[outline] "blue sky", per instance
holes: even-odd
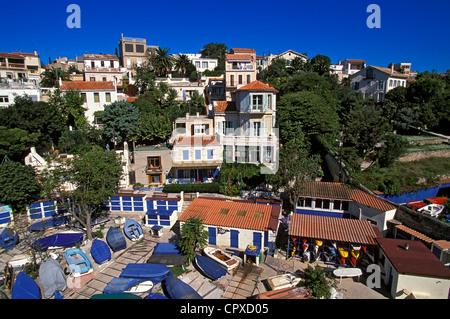
[[[2,27],[0,52],[30,52],[37,50],[44,64],[48,64],[49,56],[53,60],[59,56],[73,58],[84,53],[114,53],[121,35],[147,38],[147,44],[157,45],[170,48],[171,53],[198,53],[208,42],[224,43],[229,47],[254,48],[258,55],[283,52],[289,49],[302,53],[306,52],[310,59],[318,54],[328,55],[333,63],[346,59],[365,59],[368,64],[387,67],[390,62],[412,62],[412,70],[444,72],[450,68],[450,1],[446,0],[401,0],[382,1],[378,0],[337,0],[315,1],[267,0],[251,1],[247,0],[207,1],[201,0],[143,1],[131,0],[87,1],[83,0],[25,1],[16,2],[4,1],[2,5]],[[381,29],[369,29],[365,21],[371,13],[365,12],[370,3],[378,4],[381,11]],[[65,23],[70,14],[66,12],[68,4],[79,4],[81,11],[81,28],[69,29]]]

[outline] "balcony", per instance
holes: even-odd
[[[162,167],[160,166],[147,166],[146,169],[146,174],[158,173],[162,173]]]

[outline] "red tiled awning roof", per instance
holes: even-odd
[[[256,80],[246,85],[241,87],[238,89],[236,90],[241,91],[247,90],[258,91],[269,90],[278,92],[275,88],[260,81]]]
[[[251,54],[226,54],[226,60],[252,60],[253,58]]]
[[[275,230],[278,223],[278,217],[281,211],[281,207],[279,206],[257,204],[241,201],[227,201],[214,199],[196,198],[177,220],[184,221],[191,217],[202,219],[204,224],[217,226],[265,231],[270,229]]]
[[[69,89],[78,90],[115,90],[115,87],[111,81],[103,82],[89,81],[91,82],[81,81],[63,81],[60,90],[71,90]]]
[[[236,103],[231,101],[217,101],[215,107],[214,105],[214,109],[216,112],[231,111],[237,111],[236,107]]]
[[[376,234],[370,221],[351,219],[337,218],[331,217],[297,214],[293,214],[290,223],[289,235],[294,236],[324,240],[338,241],[351,243],[355,243],[369,245],[376,245]]]
[[[353,200],[365,206],[374,208],[381,211],[387,211],[394,210],[398,207],[381,198],[371,194],[359,189],[350,189],[350,195]]]

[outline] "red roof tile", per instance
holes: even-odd
[[[290,222],[289,235],[315,239],[337,241],[370,245],[376,245],[375,239],[377,236],[370,222],[363,220],[349,219],[319,216],[299,214],[293,214]]]
[[[229,60],[251,60],[253,59],[252,55],[248,54],[226,54],[226,59]]]
[[[396,228],[408,234],[413,236],[419,240],[420,240],[426,243],[430,244],[435,240],[415,230],[404,225],[397,225]]]
[[[377,240],[384,253],[398,273],[403,274],[410,274],[431,277],[446,278],[450,278],[450,269],[446,268],[442,262],[437,258],[425,244],[420,241],[385,238],[378,238]],[[406,244],[408,244],[408,249],[404,249]]]
[[[113,90],[116,88],[115,87],[111,81],[105,82],[99,82],[91,81],[93,82],[79,81],[63,81],[60,90],[68,90],[72,89],[75,90]]]
[[[275,88],[264,83],[260,81],[256,80],[244,86],[239,88],[237,91],[250,90],[259,90],[257,91],[264,90],[269,90],[278,92]]]
[[[355,201],[365,206],[370,207],[377,209],[381,211],[387,211],[394,210],[398,207],[381,198],[371,194],[359,189],[350,189],[351,198]]]
[[[221,112],[226,111],[237,111],[235,102],[227,101],[217,101],[215,107],[214,105],[214,109],[217,113],[217,111]]]
[[[254,53],[255,51],[254,49],[238,48],[232,48],[231,47],[230,52],[245,52]]]
[[[178,220],[185,221],[190,217],[195,217],[203,220],[203,224],[225,227],[258,230],[264,231],[270,229],[276,230],[277,223],[272,222],[277,221],[281,211],[281,207],[277,206],[257,204],[241,201],[227,201],[214,199],[200,198],[196,198],[183,213]]]

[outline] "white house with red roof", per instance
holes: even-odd
[[[94,82],[78,81],[61,81],[59,89],[63,92],[70,90],[78,90],[84,99],[83,107],[86,109],[85,116],[88,122],[93,125],[97,125],[96,120],[94,113],[98,111],[103,111],[106,104],[112,103],[118,100],[117,87],[113,82],[100,82],[92,81]]]

